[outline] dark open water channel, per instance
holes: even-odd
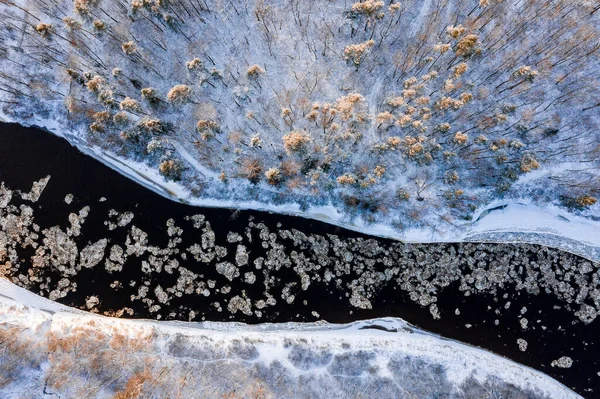
[[[93,295],[100,298],[99,311],[113,311],[126,306],[134,310],[134,317],[188,320],[188,309],[195,309],[195,320],[262,322],[313,321],[320,319],[337,323],[387,316],[399,317],[423,329],[457,340],[484,348],[549,374],[585,397],[599,397],[600,390],[600,320],[585,325],[555,295],[544,292],[534,296],[507,283],[495,293],[466,295],[455,281],[438,293],[437,306],[442,319],[434,320],[429,308],[419,305],[394,283],[385,284],[372,296],[372,309],[359,309],[350,305],[346,292],[337,290],[331,284],[315,281],[305,291],[291,285],[296,297],[291,305],[276,295],[278,304],[263,308],[260,317],[253,313],[220,311],[212,304],[218,299],[226,309],[226,295],[215,297],[215,291],[208,297],[196,293],[173,298],[158,311],[151,312],[141,301],[131,301],[130,297],[137,294],[139,286],[131,287],[129,281],[149,281],[151,287],[158,283],[164,287],[176,284],[178,273],[143,275],[141,261],[134,256],[128,258],[120,273],[109,274],[101,264],[93,268],[81,270],[73,279],[77,284],[77,290],[58,300],[65,305],[84,308],[86,299]],[[35,221],[42,229],[57,225],[66,230],[69,224],[66,216],[88,205],[91,209],[77,242],[84,245],[107,237],[110,243],[126,242],[128,228],[134,225],[146,232],[152,245],[168,247],[166,220],[171,219],[186,231],[179,246],[183,249],[200,240],[201,231],[192,229],[185,217],[201,213],[211,225],[218,246],[227,244],[228,260],[235,254],[236,244],[227,243],[228,232],[237,232],[244,237],[251,217],[256,225],[261,222],[272,232],[295,229],[307,234],[335,234],[342,240],[370,237],[316,221],[261,212],[192,207],[166,199],[138,185],[72,147],[65,141],[41,130],[0,123],[0,180],[13,190],[29,191],[33,182],[51,174],[51,179],[38,203],[31,205],[35,211]],[[216,282],[217,287],[227,285],[232,293],[242,292],[249,298],[262,298],[264,287],[260,270],[254,270],[253,260],[267,252],[257,230],[253,230],[254,242],[245,242],[249,255],[249,265],[240,268],[241,277],[230,281],[211,267],[201,264],[190,257],[179,260],[179,265]],[[110,209],[133,212],[135,217],[129,226],[109,231],[104,224]],[[282,286],[288,281],[298,281],[298,274],[283,267],[277,274],[275,285]],[[574,361],[572,367],[563,369],[549,365],[562,356],[570,356]],[[437,246],[453,253],[459,252],[461,245],[429,244],[418,247]],[[249,284],[243,282],[245,270],[253,270],[257,276],[257,283]],[[33,251],[27,248],[22,254],[24,271]],[[516,341],[520,338],[529,343],[526,352],[520,351]],[[124,286],[116,291],[109,286],[118,278]],[[64,201],[65,195],[71,193],[75,199],[70,205]],[[391,240],[376,239],[381,246],[393,245]],[[59,279],[55,272],[49,271],[44,277]],[[520,323],[522,317],[528,320],[527,330]],[[543,247],[534,247],[531,257],[536,257],[535,250],[542,251]],[[343,286],[349,277],[339,276]],[[281,289],[273,288],[272,292],[280,293]],[[99,202],[100,197],[106,197],[107,201]]]

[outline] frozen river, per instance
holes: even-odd
[[[39,130],[0,123],[0,181],[5,183],[4,198],[12,197],[2,210],[4,246],[12,248],[11,267],[2,272],[18,285],[66,305],[103,314],[135,318],[194,321],[239,321],[248,323],[324,321],[338,323],[385,317],[399,317],[425,330],[480,347],[544,372],[586,397],[600,391],[598,355],[599,321],[594,319],[598,305],[599,264],[556,250],[528,244],[405,244],[388,239],[374,238],[316,221],[261,212],[195,207],[170,201],[138,185],[70,146],[66,141]],[[34,202],[15,191],[29,192],[33,183],[50,176],[39,200]],[[566,355],[574,361],[570,368],[563,368],[551,363]],[[19,240],[8,234],[19,224]]]

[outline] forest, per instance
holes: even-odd
[[[0,7],[0,107],[3,117],[24,124],[49,120],[88,143],[120,158],[147,164],[168,180],[179,181],[194,198],[256,200],[269,204],[334,205],[349,218],[359,218],[366,223],[384,222],[401,231],[411,228],[437,229],[471,221],[476,210],[500,198],[515,199],[542,205],[553,204],[591,218],[600,211],[600,108],[599,91],[600,7],[596,1],[543,0],[482,0],[332,1],[303,0],[268,1],[148,0],[1,0]]]

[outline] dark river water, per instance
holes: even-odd
[[[193,320],[238,321],[251,323],[325,320],[334,323],[389,316],[399,317],[422,329],[486,349],[547,373],[585,397],[600,397],[600,321],[596,319],[587,325],[581,322],[565,302],[543,290],[535,296],[510,284],[501,285],[494,293],[474,293],[466,295],[459,282],[452,282],[437,294],[437,308],[441,317],[435,320],[428,306],[422,306],[410,298],[408,291],[399,288],[396,282],[381,285],[371,297],[372,309],[360,309],[350,305],[346,290],[339,290],[333,285],[315,280],[305,291],[292,284],[295,296],[291,304],[277,297],[277,304],[262,309],[259,318],[256,313],[230,312],[214,307],[215,293],[208,297],[197,293],[173,298],[158,311],[150,312],[141,301],[132,301],[130,297],[138,292],[139,284],[131,287],[130,281],[146,281],[151,290],[157,283],[164,287],[177,285],[178,273],[143,274],[140,257],[130,256],[119,273],[108,273],[102,265],[83,270],[71,278],[77,282],[77,290],[59,299],[60,303],[85,309],[87,297],[96,296],[101,300],[96,309],[101,313],[129,306],[135,313],[123,317],[174,319],[188,320],[188,309],[194,309]],[[105,238],[111,243],[125,243],[130,226],[134,225],[147,233],[151,244],[162,247],[169,246],[166,221],[172,219],[185,230],[179,247],[186,248],[199,241],[201,231],[191,229],[184,217],[202,213],[210,224],[217,244],[227,248],[229,260],[235,252],[237,244],[228,242],[227,235],[234,231],[245,237],[251,219],[255,225],[261,222],[270,232],[295,229],[305,234],[334,234],[341,240],[370,237],[316,221],[261,212],[193,207],[167,199],[135,183],[74,148],[64,140],[37,129],[10,124],[0,124],[0,180],[13,190],[29,191],[33,182],[51,174],[50,180],[40,200],[31,206],[35,211],[35,221],[43,229],[57,225],[65,230],[69,225],[68,214],[90,205],[90,211],[76,242],[86,244]],[[188,256],[186,260],[179,257],[179,265],[240,295],[249,298],[260,298],[264,290],[263,271],[245,265],[256,274],[257,282],[252,284],[243,283],[244,269],[239,267],[242,277],[230,281],[210,266],[203,265]],[[111,208],[119,212],[131,211],[135,216],[129,226],[109,231],[104,223]],[[258,231],[253,230],[254,240],[247,245],[250,266],[260,256],[267,257],[263,239],[258,239]],[[293,269],[278,269],[273,285],[284,286],[289,281],[299,280]],[[407,245],[407,249],[440,247],[445,251],[460,254],[460,244],[428,244],[419,246]],[[570,356],[574,362],[571,368],[551,367],[551,362],[562,356]],[[33,250],[23,250],[21,269],[27,270]],[[403,245],[386,239],[376,239],[380,246]],[[527,247],[533,259],[544,247]],[[527,341],[527,351],[519,351],[518,338]],[[50,270],[44,276],[53,281],[61,277]],[[117,290],[109,286],[118,277],[123,286]],[[286,247],[285,251],[306,251],[306,247]],[[338,277],[343,287],[349,280],[349,274]],[[66,193],[75,196],[70,205],[64,201]],[[226,307],[227,296],[219,294],[218,300]],[[529,322],[525,329],[519,321],[524,318]],[[350,261],[351,268],[363,266]],[[40,292],[34,283],[29,289]],[[281,292],[280,288],[274,287],[272,292]]]

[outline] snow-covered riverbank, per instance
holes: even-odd
[[[528,397],[575,398],[579,396],[546,375],[485,351],[418,330],[399,319],[385,318],[340,325],[309,323],[267,324],[252,326],[235,323],[182,323],[112,319],[75,310],[46,300],[0,278],[0,330],[5,337],[18,330],[19,334],[12,336],[2,354],[5,370],[16,368],[13,380],[1,387],[2,397],[11,398],[44,390],[67,398],[86,392],[86,397],[103,398],[134,388],[140,393],[161,396],[167,392],[183,395],[193,392],[195,397],[211,394],[215,397],[233,392],[240,397],[320,397],[337,398],[376,394],[380,397],[398,397],[409,394],[426,397],[442,394],[473,394],[490,388],[499,392],[521,394]]]
[[[143,164],[109,154],[97,147],[91,147],[75,133],[65,131],[56,121],[41,119],[34,119],[27,124],[41,127],[45,130],[67,140],[81,151],[141,185],[169,199],[196,206],[253,210],[271,212],[313,219],[371,235],[418,243],[449,242],[524,242],[543,245],[571,252],[594,261],[600,261],[600,222],[573,215],[555,206],[544,208],[535,205],[525,200],[496,201],[475,212],[472,222],[468,222],[452,227],[448,225],[434,229],[411,229],[401,232],[386,224],[366,224],[360,219],[351,220],[335,206],[312,206],[303,211],[298,204],[268,204],[257,201],[235,201],[223,199],[199,198],[193,196],[181,183],[165,180],[155,169]],[[15,122],[4,116],[0,115],[0,120]]]

